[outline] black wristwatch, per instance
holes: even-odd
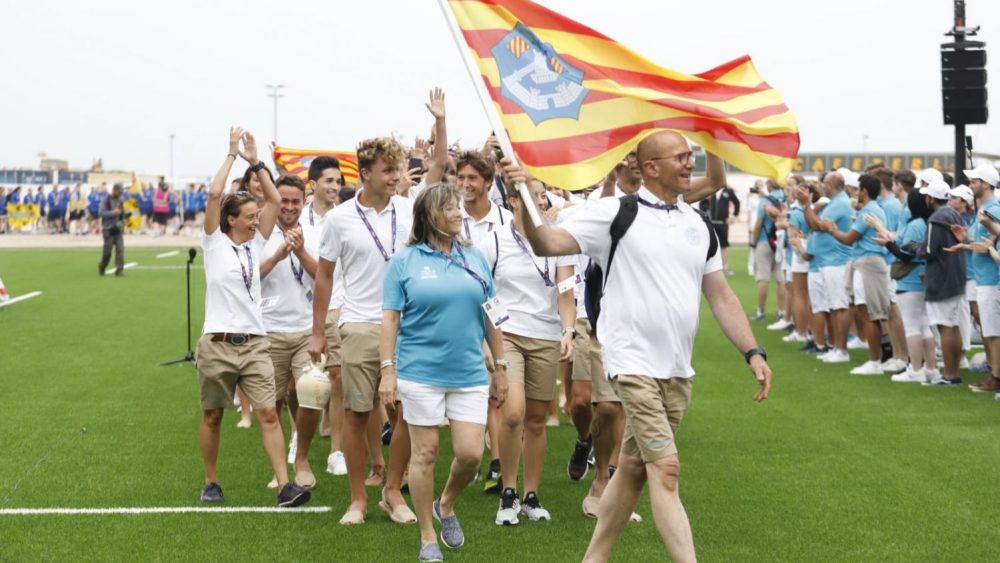
[[[266,166],[264,162],[262,161],[258,161],[258,163],[250,167],[251,172],[255,173],[261,170]]]
[[[766,363],[767,357],[766,351],[760,347],[756,347],[752,348],[744,353],[744,357],[747,363],[749,364],[752,357],[758,355],[762,357]]]

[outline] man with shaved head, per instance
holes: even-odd
[[[818,215],[812,207],[808,190],[797,188],[796,196],[804,208],[807,224],[815,233],[813,259],[819,261],[819,275],[810,284],[810,296],[814,314],[829,314],[831,350],[816,357],[826,363],[844,363],[850,360],[847,350],[847,335],[850,323],[849,301],[846,289],[847,264],[852,259],[852,247],[839,241],[829,232],[833,227],[842,232],[847,232],[851,227],[854,212],[847,192],[843,175],[838,172],[829,172],[822,181],[830,201]]]
[[[641,491],[648,482],[656,527],[674,561],[695,561],[695,552],[689,521],[678,494],[680,466],[674,435],[690,400],[694,371],[691,366],[691,354],[698,323],[700,297],[704,294],[722,330],[747,361],[760,388],[753,399],[763,401],[769,393],[771,376],[764,351],[757,345],[739,301],[727,283],[711,224],[684,200],[706,183],[705,179],[692,180],[695,157],[683,136],[670,131],[653,134],[639,144],[636,159],[644,181],[635,194],[620,198],[603,198],[582,209],[558,227],[546,225],[535,229],[522,207],[526,235],[538,256],[586,254],[605,271],[604,288],[596,330],[603,347],[604,370],[622,404],[626,420],[619,467],[601,499],[598,523],[584,561],[605,561],[636,506]],[[612,262],[610,227],[626,205],[634,211],[634,219],[618,242]],[[523,170],[508,165],[509,181],[526,180]]]

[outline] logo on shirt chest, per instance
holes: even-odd
[[[685,232],[685,238],[690,245],[694,246],[700,243],[701,235],[697,229],[693,227],[688,227]]]
[[[425,266],[421,269],[419,279],[424,280],[431,280],[438,279],[438,275],[437,271],[429,266]]]

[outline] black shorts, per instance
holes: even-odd
[[[100,217],[99,213],[94,211],[88,210],[88,213],[90,220],[98,220]]]
[[[153,213],[153,219],[154,223],[161,225],[166,225],[168,218],[169,213]]]
[[[713,221],[713,226],[715,230],[719,243],[722,248],[727,248],[730,246],[728,238],[729,225],[725,223],[720,224]]]
[[[47,215],[48,222],[49,221],[57,221],[63,218],[63,213],[56,211],[49,211]]]
[[[69,216],[70,220],[78,220],[84,217],[84,211],[71,211]]]

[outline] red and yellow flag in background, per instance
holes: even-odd
[[[797,123],[777,91],[762,80],[747,55],[695,76],[660,67],[610,38],[527,0],[448,0],[449,5],[522,165],[538,179],[562,188],[581,189],[598,183],[641,139],[657,131],[674,130],[744,171],[784,181],[795,165],[799,144]]]
[[[308,182],[308,172],[309,166],[313,159],[319,156],[332,156],[338,159],[342,175],[346,184],[356,185],[358,181],[358,164],[356,151],[317,150],[309,149],[295,149],[278,146],[274,146],[272,157],[275,163],[287,173],[300,177],[303,181]]]

